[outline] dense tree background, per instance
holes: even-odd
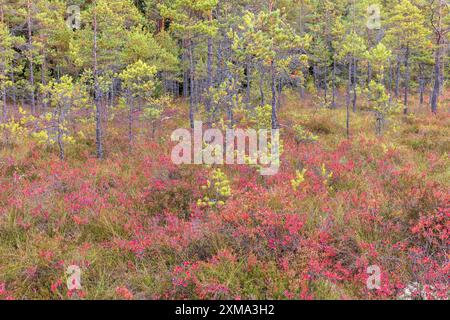
[[[97,157],[104,157],[103,132],[108,112],[121,101],[129,105],[128,119],[131,138],[136,94],[131,93],[130,82],[135,86],[144,85],[140,74],[131,70],[138,63],[153,71],[152,89],[145,81],[146,98],[139,97],[138,109],[149,109],[153,119],[158,118],[158,99],[164,96],[188,98],[189,104],[189,119],[192,127],[196,116],[210,124],[222,121],[229,126],[234,126],[234,113],[238,110],[270,105],[272,128],[279,128],[278,109],[282,107],[283,91],[288,88],[299,92],[301,97],[306,93],[315,95],[318,105],[327,108],[340,108],[345,103],[347,110],[347,135],[350,134],[350,113],[365,108],[372,110],[380,123],[402,104],[405,115],[409,112],[410,94],[419,95],[421,105],[427,100],[432,113],[448,110],[442,96],[448,79],[450,18],[448,4],[441,0],[368,1],[289,0],[269,1],[224,0],[116,0],[112,1],[2,0],[0,4],[1,84],[2,122],[6,122],[21,106],[37,116],[50,112],[58,113],[51,105],[51,84],[66,75],[77,85],[82,86],[91,103],[96,127]],[[73,21],[75,14],[67,10],[70,5],[80,5],[80,28],[68,28],[66,21]]]

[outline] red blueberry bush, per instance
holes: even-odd
[[[294,133],[286,129],[282,133],[284,151],[279,174],[269,177],[260,176],[256,168],[244,165],[221,168],[229,182],[231,193],[220,206],[206,206],[197,204],[208,192],[204,187],[214,168],[203,166],[175,166],[170,159],[170,145],[164,142],[170,131],[161,131],[156,138],[140,139],[130,155],[125,138],[111,131],[108,138],[117,141],[106,160],[100,161],[87,152],[78,152],[75,145],[65,161],[59,161],[52,152],[32,143],[2,150],[0,174],[0,299],[40,298],[67,299],[115,298],[120,299],[383,299],[409,298],[447,299],[449,287],[449,255],[450,202],[448,179],[449,161],[447,149],[440,143],[426,151],[419,151],[408,145],[408,139],[421,139],[419,135],[392,132],[382,138],[372,136],[363,125],[350,139],[319,133],[318,142],[297,142]],[[66,269],[71,264],[81,268],[81,290],[68,291]],[[367,267],[380,266],[381,286],[375,290],[369,290]],[[444,126],[448,118],[434,117],[428,120],[430,126]],[[357,121],[363,123],[365,117],[360,115]]]

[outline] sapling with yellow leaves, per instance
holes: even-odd
[[[146,109],[144,113],[152,118],[159,117],[159,113],[157,109],[157,105],[153,102],[153,97],[156,85],[155,75],[157,71],[157,68],[146,63],[140,60],[137,61],[137,62],[128,66],[119,76],[122,81],[123,87],[125,90],[126,98],[129,108],[128,129],[128,133],[130,145],[132,145],[133,139],[133,119],[135,110],[141,110],[144,104]]]
[[[0,118],[0,122],[6,122],[7,118],[7,92],[8,88],[12,87],[13,83],[8,75],[12,72],[14,72],[14,67],[13,63],[15,51],[14,49],[15,45],[20,44],[22,38],[14,37],[11,33],[9,27],[2,21],[0,21],[0,89],[2,97],[1,103],[2,105],[2,114]]]
[[[27,126],[28,119],[24,118],[25,111],[19,106],[19,114],[21,116],[17,119],[13,116],[6,122],[0,124],[0,132],[2,135],[3,140],[2,142],[6,145],[11,146],[18,145],[24,141],[29,136],[30,130]]]
[[[62,161],[65,157],[65,152],[64,143],[74,143],[74,138],[69,134],[68,125],[71,119],[67,116],[74,110],[87,106],[89,102],[88,96],[83,86],[79,83],[74,82],[70,76],[65,75],[58,81],[51,81],[48,85],[43,87],[43,91],[46,95],[49,103],[53,110],[48,116],[47,119],[50,123],[49,127],[45,130],[49,138],[50,143],[54,142],[58,145],[59,151],[59,156]]]
[[[305,175],[307,171],[306,167],[305,169],[304,167],[302,171],[297,170],[295,178],[291,180],[291,185],[294,191],[297,192],[299,189],[301,185],[305,180]]]
[[[297,144],[299,144],[303,142],[307,143],[308,142],[312,143],[317,142],[319,138],[315,135],[306,129],[302,126],[302,125],[298,124],[293,127],[293,128],[295,132],[295,140]]]
[[[195,49],[201,41],[207,42],[207,90],[209,91],[212,87],[212,79],[213,75],[212,71],[213,55],[213,37],[217,35],[217,22],[215,21],[213,12],[218,5],[219,0],[175,0],[165,3],[161,3],[158,8],[162,17],[171,21],[170,28],[176,34],[183,40],[185,52],[183,57],[188,57],[189,62],[186,64],[190,87],[189,114],[190,126],[194,129],[194,115],[196,111],[199,99],[197,96],[197,62]],[[210,113],[211,101],[209,97],[206,102],[206,112]]]
[[[230,32],[228,36],[233,39],[232,50],[245,61],[249,58],[257,62],[260,73],[260,83],[261,105],[265,105],[264,92],[264,75],[268,75],[271,91],[271,121],[273,129],[279,129],[279,123],[277,113],[282,86],[281,81],[284,76],[289,76],[293,74],[301,75],[302,68],[306,67],[308,63],[305,49],[309,47],[311,40],[309,35],[300,36],[296,34],[290,25],[284,22],[284,16],[280,10],[267,12],[261,11],[256,15],[250,11],[245,12],[242,23],[238,26],[240,32]],[[296,61],[297,66],[294,71],[292,66]]]
[[[369,106],[369,108],[375,112],[376,120],[376,134],[380,136],[387,116],[391,115],[397,111],[398,104],[391,99],[383,83],[384,73],[389,60],[392,55],[391,51],[387,49],[383,43],[380,43],[365,54],[366,58],[373,67],[373,78],[369,83],[368,87],[366,90]]]
[[[211,174],[206,184],[202,188],[206,193],[202,199],[198,199],[197,204],[201,207],[206,207],[215,208],[220,207],[224,205],[226,200],[231,196],[231,189],[230,182],[226,174],[220,169],[215,169]]]

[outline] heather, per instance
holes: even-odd
[[[450,7],[448,1],[417,0],[0,0],[0,300],[80,299],[155,300],[161,299],[292,300],[396,299],[449,300],[450,158],[450,77]]]
[[[131,152],[119,121],[108,131],[108,158],[99,161],[88,147],[94,143],[90,138],[81,139],[67,150],[67,161],[61,161],[55,148],[45,148],[28,138],[16,144],[2,144],[0,238],[2,297],[20,299],[64,299],[72,296],[65,286],[67,265],[82,265],[82,291],[75,294],[88,299],[130,298],[145,299],[396,299],[410,283],[421,283],[428,298],[448,298],[449,172],[448,153],[449,119],[446,115],[436,116],[423,112],[393,119],[388,132],[381,138],[373,133],[372,114],[361,112],[354,116],[355,129],[350,139],[346,139],[341,119],[345,117],[344,110],[313,109],[308,102],[291,95],[283,107],[281,123],[295,122],[310,130],[318,139],[313,142],[298,141],[294,130],[282,129],[284,149],[280,173],[272,177],[261,177],[255,167],[243,165],[218,167],[173,165],[169,157],[170,145],[166,138],[171,127],[187,126],[183,112],[176,113],[152,139],[147,127],[141,126]],[[203,205],[197,201],[215,192],[206,186],[218,169],[222,172],[219,180],[228,182],[230,192],[219,206]],[[371,265],[380,265],[382,272],[382,289],[373,291],[366,289],[367,269]],[[187,111],[180,101],[174,107]]]

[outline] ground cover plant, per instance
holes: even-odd
[[[450,24],[449,4],[444,1],[413,0],[391,1],[348,0],[275,1],[215,0],[127,1],[0,0],[0,90],[2,95],[0,125],[0,299],[449,299],[450,167],[450,91],[448,87]],[[261,175],[261,165],[249,163],[249,153],[242,164],[175,164],[171,154],[177,142],[170,137],[178,129],[192,130],[196,121],[203,121],[203,129],[231,129],[280,130],[279,170],[273,175]]]

